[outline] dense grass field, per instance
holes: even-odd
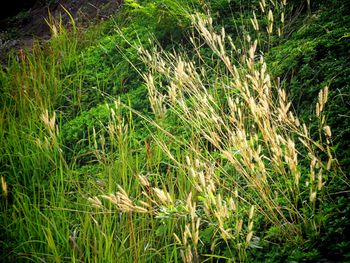
[[[122,8],[110,19],[83,29],[76,26],[72,18],[70,25],[63,25],[60,20],[50,19],[51,39],[48,43],[37,42],[31,51],[20,50],[9,55],[8,65],[0,71],[0,172],[1,179],[0,262],[350,262],[350,205],[349,201],[350,135],[349,97],[350,93],[350,6],[346,1],[322,0],[207,0],[125,0]]]

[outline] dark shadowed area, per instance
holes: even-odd
[[[12,1],[7,1],[6,6],[6,8],[4,8],[0,9],[0,20],[6,19],[6,18],[14,16],[20,12],[23,11],[27,10],[34,6],[35,3],[39,1],[33,0],[14,0]]]
[[[64,25],[68,25],[71,21],[65,9],[71,14],[75,21],[76,25],[86,27],[95,21],[107,19],[111,15],[119,8],[122,2],[121,0],[92,0],[88,1],[82,0],[33,0],[25,1],[15,0],[9,2],[6,8],[0,10],[0,59],[3,63],[6,59],[10,50],[18,50],[22,48],[31,49],[33,38],[46,39],[50,38],[50,30],[46,22],[49,13],[57,19],[61,17]]]

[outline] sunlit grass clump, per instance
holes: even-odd
[[[175,240],[167,239],[167,244],[174,242],[181,250],[181,257],[184,262],[196,262],[212,257],[224,258],[236,261],[248,260],[247,253],[259,249],[265,230],[271,229],[286,242],[302,245],[305,235],[320,235],[324,222],[323,205],[329,197],[327,187],[335,180],[342,182],[345,178],[331,149],[331,130],[326,121],[324,111],[328,94],[328,86],[320,91],[315,113],[319,121],[317,136],[313,136],[309,125],[300,121],[293,111],[285,90],[272,80],[262,54],[258,52],[258,43],[243,35],[245,51],[238,51],[232,39],[226,37],[224,28],[219,34],[213,30],[212,20],[194,16],[192,21],[199,34],[191,39],[194,49],[199,51],[202,46],[208,46],[212,54],[211,63],[200,57],[194,62],[193,58],[185,54],[165,52],[156,47],[150,51],[141,48],[139,52],[151,71],[143,75],[148,89],[151,106],[156,118],[149,123],[156,127],[162,135],[153,135],[154,140],[169,160],[168,178],[154,185],[149,174],[138,175],[141,196],[126,192],[120,185],[116,194],[103,195],[89,200],[97,207],[102,207],[101,199],[108,200],[118,210],[124,213],[135,214],[135,218],[149,216],[154,221],[166,228],[166,234]],[[187,127],[189,140],[183,140],[183,134],[171,134],[164,123],[175,116],[178,127]]]

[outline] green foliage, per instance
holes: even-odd
[[[105,105],[101,105],[88,111],[83,112],[78,116],[72,120],[65,123],[62,127],[61,132],[67,156],[65,157],[69,160],[78,159],[87,155],[88,158],[83,158],[83,160],[79,160],[79,162],[86,162],[89,158],[94,149],[94,145],[90,145],[93,135],[93,128],[98,135],[105,132],[104,127],[108,124],[110,117],[110,112],[109,108]]]
[[[329,125],[333,128],[334,145],[341,145],[342,150],[350,147],[349,118],[348,113],[350,109],[347,100],[350,93],[350,63],[349,59],[350,55],[350,39],[348,35],[348,31],[350,27],[349,10],[348,5],[343,2],[332,2],[321,4],[320,11],[312,16],[306,18],[304,25],[281,44],[273,48],[268,54],[268,59],[272,67],[272,71],[275,76],[280,76],[283,85],[288,88],[291,97],[295,108],[305,119],[309,119],[314,109],[309,106],[314,105],[319,91],[326,86],[330,86],[330,98],[327,107]],[[349,155],[344,151],[339,149],[337,152],[345,170],[349,169],[350,162]]]

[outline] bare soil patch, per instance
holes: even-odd
[[[30,49],[32,46],[34,39],[45,40],[50,39],[50,30],[46,22],[49,13],[58,20],[61,16],[64,25],[67,25],[71,22],[69,16],[64,9],[68,10],[73,17],[76,24],[79,26],[85,27],[97,21],[106,19],[115,13],[119,9],[122,4],[122,0],[60,0],[42,1],[38,0],[33,7],[26,11],[20,11],[17,15],[0,20],[0,58],[2,62],[6,61],[8,54],[11,50]]]

